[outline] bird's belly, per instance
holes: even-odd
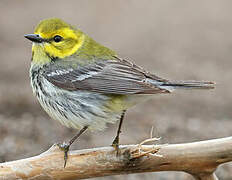
[[[60,122],[64,125],[68,127],[79,129],[85,126],[89,126],[89,129],[93,131],[97,130],[101,130],[105,128],[106,123],[113,123],[117,121],[120,117],[122,111],[117,111],[109,108],[107,105],[111,98],[108,96],[102,94],[84,91],[69,91],[58,88],[53,85],[45,79],[41,79],[44,81],[41,83],[34,81],[31,82],[34,94],[36,95],[40,103],[44,110],[48,113],[50,117]]]

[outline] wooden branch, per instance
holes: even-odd
[[[183,171],[193,175],[197,180],[216,180],[217,178],[214,173],[218,165],[232,160],[232,137],[225,138],[217,139],[212,140],[181,144],[159,145],[126,145],[120,146],[121,153],[117,158],[116,153],[112,147],[106,147],[83,150],[73,151],[69,152],[69,157],[66,168],[63,168],[64,163],[63,152],[55,145],[51,147],[48,151],[37,156],[29,158],[0,164],[0,179],[6,179],[10,180],[21,179],[31,179],[35,180],[48,179],[63,179],[67,180],[88,178],[121,174],[125,174],[146,172],[167,171]]]

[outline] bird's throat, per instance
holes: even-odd
[[[32,48],[32,61],[34,64],[43,65],[51,62],[51,58],[50,57],[44,50],[43,45],[37,43],[33,43]]]

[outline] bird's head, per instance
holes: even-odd
[[[84,41],[85,35],[79,30],[66,23],[60,19],[56,18],[50,18],[52,19],[47,19],[40,22],[35,29],[34,34],[26,34],[25,37],[33,42],[32,49],[32,53],[33,55],[32,60],[34,63],[43,64],[48,63],[52,61],[52,59],[57,59],[57,58],[61,59],[70,56],[76,52],[82,45]]]

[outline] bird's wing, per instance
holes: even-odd
[[[162,79],[145,71],[141,68],[125,60],[118,59],[116,60],[101,60],[97,62],[82,66],[79,66],[75,68],[71,67],[57,66],[53,67],[51,66],[44,69],[43,75],[49,82],[58,87],[63,89],[72,91],[79,90],[84,90],[101,93],[112,94],[119,94],[123,95],[130,94],[149,94],[164,93],[168,93],[169,91],[161,88],[148,82],[147,79],[152,79],[158,82],[163,82],[167,80]]]

